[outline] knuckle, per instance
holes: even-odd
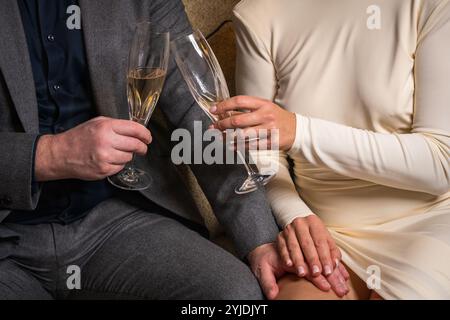
[[[291,244],[287,246],[287,251],[288,251],[290,255],[295,256],[297,256],[298,250],[298,248],[293,245],[291,245]]]
[[[314,243],[317,248],[324,248],[327,244],[326,240],[322,238],[319,238],[314,240]]]
[[[224,129],[223,125],[223,121],[219,121],[215,123],[216,128],[220,131]]]
[[[100,164],[101,167],[102,163],[104,163],[108,162],[109,158],[109,156],[107,152],[102,148],[101,148],[97,150],[95,158]]]
[[[143,144],[140,144],[139,148],[139,152],[143,154],[146,154],[148,150],[148,149],[147,145]]]
[[[293,227],[292,228],[292,224],[288,224],[285,228],[284,231],[287,232],[288,232],[292,231]]]
[[[265,117],[266,122],[271,123],[273,123],[275,121],[276,117],[273,112],[270,112],[266,113],[264,117]]]
[[[320,219],[317,216],[313,214],[308,216],[305,219],[310,222],[313,223],[321,223]]]
[[[274,121],[272,121],[267,124],[267,128],[270,130],[277,129],[277,125],[276,124]]]
[[[110,126],[110,120],[109,122],[106,118],[104,119],[95,125],[96,129],[101,132],[107,130]]]
[[[234,117],[230,119],[230,122],[233,127],[236,127],[240,125],[240,119],[238,117]]]
[[[246,104],[244,103],[248,100],[247,99],[245,96],[239,95],[241,96],[237,96],[235,99],[235,103],[239,105],[244,104]]]
[[[101,176],[105,176],[109,175],[110,171],[110,166],[105,164],[101,165],[100,164],[98,172]]]
[[[284,240],[283,234],[280,232],[277,237],[277,241],[279,244],[283,242]]]
[[[151,141],[152,139],[152,135],[150,131],[150,129],[149,131],[146,127],[146,136],[148,141]]]
[[[132,161],[133,157],[133,154],[132,153],[128,153],[126,156],[125,160],[127,161],[125,162],[129,162]]]
[[[299,227],[301,227],[304,223],[304,219],[302,218],[298,218],[293,221],[294,226],[298,228]]]
[[[301,241],[301,245],[303,248],[307,248],[312,246],[312,241],[308,239],[302,239]]]

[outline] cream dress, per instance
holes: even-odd
[[[280,226],[284,227],[296,218],[317,214],[328,228],[342,251],[344,262],[364,281],[379,268],[381,284],[376,290],[384,299],[450,299],[450,209],[449,190],[450,168],[449,160],[450,128],[450,0],[244,0],[234,9],[238,48],[237,93],[266,98],[297,114],[297,133],[294,145],[288,153],[269,157],[280,166],[276,178],[268,187],[268,196]],[[294,182],[289,174],[287,156],[293,160]],[[368,283],[377,286],[377,272]]]

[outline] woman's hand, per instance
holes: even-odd
[[[229,129],[247,129],[243,132],[250,130],[256,130],[257,135],[259,129],[266,129],[269,131],[275,128],[279,130],[279,149],[286,151],[290,149],[294,143],[296,131],[296,117],[294,113],[289,112],[268,100],[246,96],[237,96],[219,103],[216,107],[211,108],[211,112],[217,115],[222,116],[222,120],[218,121],[213,127],[222,131]],[[230,112],[244,110],[252,112],[238,113],[229,117],[225,116]]]
[[[287,267],[294,267],[297,272],[298,276],[306,278],[315,284],[321,290],[328,291],[331,287],[324,282],[324,277],[327,277],[329,283],[338,296],[342,296],[349,292],[346,282],[349,278],[348,272],[340,261],[341,259],[341,254],[330,234],[320,219],[314,215],[310,216],[296,219],[290,224],[279,234],[277,244],[280,256]]]

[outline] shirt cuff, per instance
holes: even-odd
[[[294,142],[291,148],[287,153],[289,155],[294,155],[299,153],[305,150],[305,148],[311,148],[312,144],[312,137],[310,127],[311,129],[311,119],[307,117],[303,116],[299,114],[296,114],[296,134]]]
[[[38,135],[35,140],[33,146],[32,155],[33,153],[32,160],[32,178],[31,187],[32,195],[36,194],[39,191],[40,187],[40,183],[36,181],[35,172],[35,162],[37,147],[38,142],[42,135]]]

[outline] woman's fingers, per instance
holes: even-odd
[[[288,225],[283,232],[285,237],[289,253],[299,277],[304,277],[307,273],[307,268],[298,239],[295,231],[291,225]]]
[[[236,115],[230,116],[232,117],[227,117],[217,122],[214,126],[218,129],[222,131],[228,129],[250,128],[252,127],[261,125],[264,121],[263,117],[260,113],[256,112],[249,113],[240,113]]]
[[[289,253],[286,241],[284,237],[283,232],[280,232],[278,236],[277,243],[277,248],[282,260],[288,268],[293,266],[293,263]]]
[[[231,111],[249,110],[251,111],[259,109],[264,104],[268,103],[268,101],[258,98],[247,96],[236,96],[224,101],[223,101],[216,106],[211,108],[210,111],[214,114],[224,114]]]
[[[322,268],[316,248],[308,227],[302,223],[294,221],[296,235],[299,240],[302,251],[306,261],[307,261],[310,273],[314,276],[317,276],[322,273]]]
[[[333,263],[331,258],[330,249],[327,238],[328,234],[327,230],[320,224],[310,224],[310,233],[314,242],[323,270],[323,275],[327,276],[331,275],[333,271]]]

